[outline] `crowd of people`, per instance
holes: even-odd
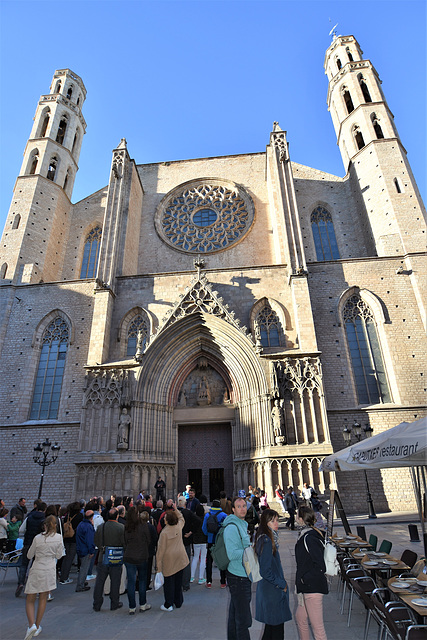
[[[109,593],[110,611],[124,607],[119,594],[126,592],[130,616],[151,609],[146,592],[162,586],[164,599],[160,610],[170,612],[183,606],[185,593],[194,581],[210,590],[213,586],[212,573],[216,542],[222,536],[227,558],[226,568],[220,567],[220,589],[229,588],[230,597],[227,624],[227,640],[249,640],[252,621],[251,605],[252,585],[243,562],[247,547],[254,547],[262,579],[257,583],[255,619],[265,624],[262,640],[284,639],[284,623],[292,619],[289,603],[289,589],[279,555],[279,513],[269,506],[265,491],[251,487],[231,500],[224,492],[208,506],[206,496],[196,494],[190,485],[174,500],[165,498],[166,485],[160,477],[155,486],[157,501],[142,491],[137,498],[112,496],[105,502],[103,496],[71,503],[64,507],[36,500],[28,513],[25,498],[21,498],[9,512],[0,499],[0,529],[3,553],[22,545],[22,554],[15,596],[25,593],[28,624],[25,640],[40,635],[43,615],[57,584],[71,584],[70,571],[74,563],[78,568],[75,592],[91,591],[90,581],[95,579],[92,605],[95,612],[101,611],[105,594]],[[305,485],[300,499],[290,486],[284,493],[278,485],[274,495],[287,513],[286,527],[295,530],[295,521],[301,531],[294,549],[297,563],[296,586],[298,605],[295,618],[301,640],[309,640],[309,622],[316,640],[326,640],[322,611],[322,598],[328,591],[323,558],[323,536],[314,507],[318,498],[313,489]]]

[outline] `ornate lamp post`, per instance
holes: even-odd
[[[356,421],[354,421],[353,425],[344,425],[342,433],[347,446],[349,446],[351,442],[352,434],[353,432],[358,442],[360,442],[362,438],[362,428],[360,424]],[[377,518],[375,511],[371,494],[368,479],[367,472],[368,471],[364,470],[364,474],[366,486],[368,507],[368,516],[371,520]],[[371,437],[373,432],[372,427],[367,423],[363,429],[365,435],[365,439]]]
[[[40,442],[34,449],[35,453],[33,457],[34,462],[41,466],[42,466],[42,470],[41,477],[38,494],[38,499],[40,499],[42,494],[42,489],[44,477],[45,467],[51,465],[56,461],[60,447],[56,441],[53,445],[47,437],[42,444]],[[50,451],[52,452],[49,458]]]

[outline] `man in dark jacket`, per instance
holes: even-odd
[[[116,610],[124,605],[119,599],[120,582],[122,569],[122,565],[109,565],[103,564],[104,554],[105,547],[124,547],[124,526],[118,522],[118,510],[112,507],[108,513],[108,518],[106,522],[98,527],[95,533],[95,546],[99,548],[99,553],[97,569],[97,576],[94,591],[93,607],[94,611],[100,611],[103,603],[103,596],[104,586],[107,576],[110,576],[111,583],[110,590],[111,610]]]
[[[182,495],[178,499],[178,509],[183,515],[185,523],[183,529],[182,528],[183,543],[189,559],[189,564],[184,568],[183,572],[182,585],[183,591],[187,591],[190,589],[191,567],[191,553],[193,540],[192,535],[193,531],[197,529],[201,524],[201,521],[194,512],[186,508],[186,500]]]
[[[23,522],[27,513],[26,500],[26,499],[22,497],[14,507],[12,507],[10,514],[10,520],[15,516],[19,521]]]
[[[94,540],[95,530],[93,524],[94,511],[89,510],[84,513],[84,518],[78,525],[76,531],[76,551],[80,561],[80,568],[77,581],[76,592],[88,591],[91,587],[86,584],[86,579],[91,559],[95,552],[95,547]]]
[[[286,510],[289,514],[289,517],[285,525],[288,528],[295,529],[295,515],[296,511],[298,504],[297,506],[296,500],[294,496],[292,487],[289,487],[285,496],[284,502]]]
[[[45,519],[45,512],[48,506],[43,502],[38,502],[36,508],[31,512],[26,520],[26,526],[22,554],[21,566],[19,571],[17,588],[14,596],[19,597],[22,592],[24,587],[29,560],[27,557],[27,552],[31,545],[35,536],[41,533],[43,524]]]

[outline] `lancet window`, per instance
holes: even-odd
[[[134,356],[137,350],[138,340],[139,335],[142,341],[140,346],[143,351],[145,347],[147,340],[149,332],[149,326],[148,319],[141,314],[137,314],[132,321],[129,326],[127,338],[127,349],[126,356]]]
[[[311,213],[311,223],[314,242],[316,250],[317,261],[334,260],[340,258],[339,252],[331,215],[324,207],[319,206]]]
[[[343,316],[357,394],[360,404],[376,404],[382,402],[391,402],[390,394],[380,346],[373,314],[370,308],[359,295],[355,294],[349,298],[343,310]]]
[[[101,227],[96,226],[87,236],[84,249],[80,278],[91,278],[95,277],[98,262],[102,233]]]
[[[30,415],[30,419],[56,419],[58,414],[59,405],[67,352],[69,341],[69,328],[64,319],[60,317],[56,317],[48,326],[43,335],[42,342],[42,346],[36,379]]]
[[[281,326],[279,318],[275,311],[271,308],[270,304],[266,304],[257,315],[255,323],[256,331],[259,335],[261,343],[263,347],[276,347],[281,345],[280,335],[281,333]]]

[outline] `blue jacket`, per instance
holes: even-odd
[[[243,565],[243,552],[246,547],[250,546],[250,537],[247,531],[248,525],[246,521],[239,518],[233,514],[227,516],[224,521],[222,526],[226,528],[224,532],[224,539],[227,555],[230,561],[227,570],[234,575],[242,577],[247,577],[245,569]]]
[[[271,539],[265,535],[261,535],[258,539],[256,545],[256,551],[258,558],[262,580],[257,583],[256,600],[256,608],[255,619],[263,623],[271,625],[278,625],[283,623],[292,619],[291,612],[289,606],[289,589],[283,573],[279,552],[274,555]]]
[[[92,524],[89,520],[85,519],[79,523],[76,530],[76,552],[79,557],[83,557],[95,553],[94,536],[95,530]]]
[[[207,536],[207,540],[208,544],[214,543],[216,535],[217,534],[209,533],[208,534],[206,522],[211,512],[217,515],[217,519],[219,526],[227,516],[221,509],[222,508],[217,508],[211,507],[209,512],[205,514],[202,526],[203,533]]]

